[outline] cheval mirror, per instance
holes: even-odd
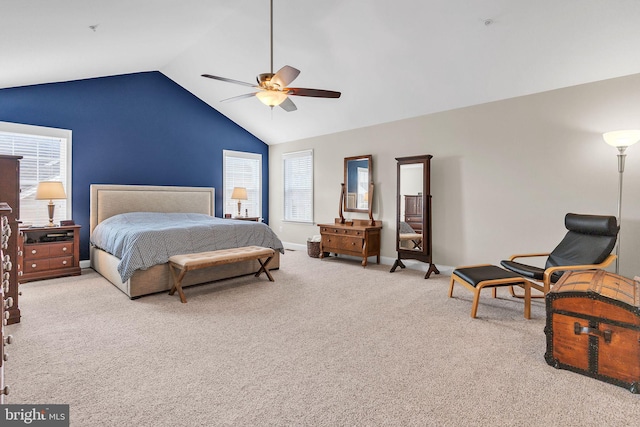
[[[345,186],[344,211],[349,212],[357,212],[368,213],[369,211],[371,196],[369,193],[370,185],[372,182],[372,155],[364,155],[362,156],[348,157],[344,159],[344,178]]]
[[[397,267],[405,268],[402,259],[413,259],[430,264],[424,278],[428,279],[432,272],[439,274],[437,267],[432,263],[432,234],[430,180],[430,162],[432,155],[417,156],[397,158],[397,208],[396,231],[396,244],[397,258],[390,272],[394,273]]]

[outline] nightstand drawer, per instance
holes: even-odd
[[[63,256],[72,255],[74,247],[73,242],[62,242],[58,243],[52,243],[48,245],[50,249],[49,250],[49,255],[52,257],[56,257]]]
[[[29,273],[48,270],[49,269],[50,261],[49,259],[37,259],[27,260],[25,259],[24,269],[24,273]]]
[[[50,256],[50,249],[49,245],[34,245],[26,244],[24,248],[24,257],[25,261],[31,259],[46,258]]]
[[[57,269],[66,268],[74,266],[74,261],[73,256],[69,256],[53,258],[49,259],[49,269]]]

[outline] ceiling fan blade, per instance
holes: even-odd
[[[250,93],[232,97],[221,100],[220,102],[227,102],[234,101],[246,98],[253,97],[257,94],[254,92],[255,93]]]
[[[279,70],[271,79],[271,82],[281,86],[279,87],[283,89],[288,85],[295,80],[300,73],[300,71],[290,66],[286,65]]]
[[[311,97],[330,98],[338,98],[342,95],[340,92],[325,90],[318,89],[298,88],[286,88],[288,95],[305,96]]]
[[[240,81],[212,75],[208,74],[202,74],[202,77],[213,79],[226,82],[242,85],[250,87],[260,87],[254,84]]]
[[[288,112],[296,111],[298,109],[297,108],[294,102],[288,97],[280,104],[281,108]]]

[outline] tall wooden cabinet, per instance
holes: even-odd
[[[16,263],[18,258],[18,226],[20,215],[20,160],[23,156],[16,156],[0,155],[0,201],[4,202],[10,206],[12,211],[6,215],[10,233],[7,243],[7,249],[3,251],[5,256],[9,256],[13,263]],[[20,322],[20,312],[18,302],[18,278],[17,276],[18,266],[14,265],[8,272],[9,285],[4,294],[5,301],[13,301],[12,306],[7,309],[7,324],[12,324]]]

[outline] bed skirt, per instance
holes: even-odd
[[[90,250],[91,267],[127,295],[131,299],[146,295],[170,290],[173,284],[173,280],[167,263],[154,266],[146,270],[137,270],[130,279],[123,283],[117,270],[118,258],[92,246]],[[261,268],[257,259],[244,262],[224,265],[193,271],[183,279],[183,287],[198,284],[255,273]],[[280,253],[276,251],[275,255],[269,265],[271,270],[279,268]]]

